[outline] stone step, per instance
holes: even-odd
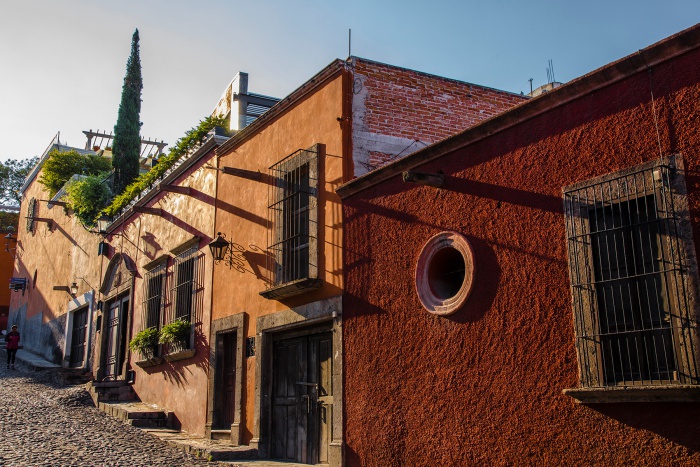
[[[168,418],[161,418],[157,419],[153,418],[151,419],[145,418],[143,419],[129,419],[128,422],[130,425],[139,428],[167,428],[168,424]]]
[[[230,440],[231,436],[231,430],[211,430],[211,439],[216,440]]]
[[[128,413],[128,419],[136,420],[139,419],[163,419],[167,420],[168,418],[167,414],[163,411],[133,411]]]

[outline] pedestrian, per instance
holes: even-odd
[[[13,325],[10,332],[5,336],[6,343],[7,359],[7,368],[10,369],[10,368],[15,369],[15,357],[18,347],[19,349],[20,336],[17,325]]]

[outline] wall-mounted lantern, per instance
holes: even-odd
[[[16,257],[16,252],[17,238],[13,236],[12,232],[15,229],[11,226],[7,228],[8,233],[5,237],[5,251],[10,253],[14,260]]]
[[[53,286],[53,290],[65,291],[66,292],[73,297],[77,296],[78,291],[78,287],[76,282],[72,282],[71,286],[57,285]]]
[[[218,264],[222,261],[229,265],[230,269],[233,265],[233,260],[231,255],[232,243],[225,239],[226,236],[220,232],[217,232],[217,238],[208,245],[211,251],[215,264]]]
[[[107,227],[109,226],[112,220],[111,217],[110,217],[105,214],[104,214],[98,218],[97,221],[98,232],[103,235],[106,234]]]

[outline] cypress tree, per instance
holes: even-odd
[[[114,131],[113,152],[112,165],[114,169],[114,193],[118,195],[139,175],[139,161],[141,141],[140,134],[140,117],[142,82],[141,68],[139,52],[139,34],[137,28],[132,37],[131,54],[128,58],[117,122]]]

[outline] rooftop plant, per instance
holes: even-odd
[[[185,136],[178,140],[167,156],[161,157],[156,165],[149,171],[138,176],[134,182],[127,186],[123,192],[115,197],[110,205],[105,208],[102,213],[112,217],[116,215],[144,190],[150,187],[160,178],[181,158],[187,154],[199,144],[209,131],[218,126],[225,127],[226,121],[225,117],[211,116],[201,121],[198,126],[186,132]]]
[[[98,216],[101,210],[111,199],[111,191],[106,180],[109,176],[109,171],[98,175],[90,175],[76,180],[72,180],[66,185],[67,200],[73,210],[80,221],[86,226],[91,227],[95,225],[95,220]]]
[[[89,155],[80,154],[76,150],[60,151],[54,148],[49,154],[47,159],[42,166],[42,174],[38,181],[49,191],[49,197],[53,197],[70,179],[74,174],[87,175],[98,175],[111,172],[111,163],[109,159],[98,155]]]

